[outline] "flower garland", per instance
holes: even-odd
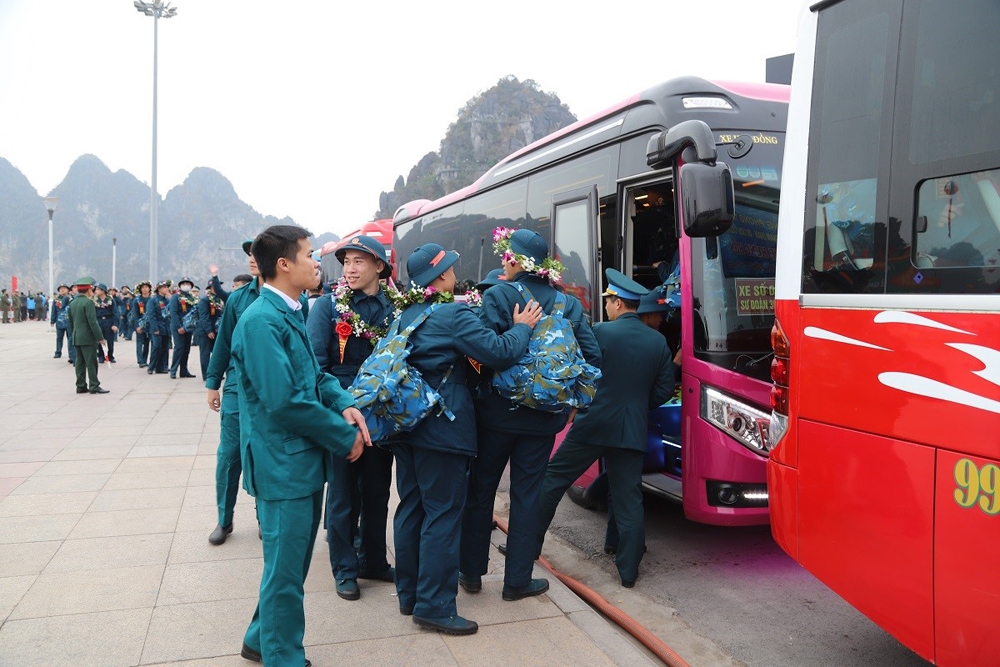
[[[366,323],[359,314],[352,309],[350,304],[354,291],[349,287],[346,278],[341,278],[334,286],[333,292],[336,312],[340,320],[336,325],[335,330],[340,340],[340,351],[342,360],[348,337],[352,335],[356,335],[367,340],[374,347],[380,339],[384,337],[388,331],[390,318],[386,318],[381,326]],[[386,294],[395,306],[394,290],[386,289]],[[398,315],[398,307],[394,315]]]
[[[420,287],[412,282],[410,288],[403,292],[397,292],[390,296],[397,310],[397,314],[410,305],[427,301],[434,303],[450,303],[455,301],[454,295],[448,291],[439,291],[435,286]]]
[[[528,256],[514,252],[511,248],[510,237],[517,230],[500,226],[493,230],[493,243],[494,253],[502,258],[503,264],[518,265],[525,271],[546,279],[554,285],[561,281],[561,275],[565,270],[565,266],[557,260],[547,256],[541,263],[536,263],[534,259]]]

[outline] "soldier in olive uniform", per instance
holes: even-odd
[[[636,312],[641,298],[648,290],[614,269],[607,269],[608,287],[604,294],[606,312],[610,321],[595,325],[593,329],[602,353],[602,376],[593,402],[588,411],[576,418],[566,438],[548,464],[542,490],[536,554],[540,554],[545,534],[561,498],[570,485],[600,457],[605,458],[619,536],[616,562],[623,587],[632,588],[638,576],[638,568],[645,549],[641,482],[643,461],[645,456],[648,412],[671,396],[674,388],[675,368],[670,350],[664,337],[643,323]]]
[[[75,349],[76,389],[77,393],[105,394],[108,390],[101,388],[97,373],[97,349],[104,336],[98,323],[94,301],[90,299],[88,294],[93,281],[88,276],[77,281],[74,286],[77,290],[79,296],[69,304],[69,328]],[[89,387],[87,381],[89,376]]]

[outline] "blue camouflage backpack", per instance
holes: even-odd
[[[410,335],[436,308],[438,304],[432,304],[400,333],[398,318],[392,323],[388,332],[378,343],[370,356],[363,362],[354,381],[349,389],[355,400],[355,406],[362,412],[373,443],[398,433],[411,431],[438,406],[439,413],[451,420],[455,419],[454,415],[444,404],[439,392],[454,367],[449,368],[438,387],[433,389],[423,378],[418,370],[409,365],[406,361],[410,351],[408,340]]]
[[[512,366],[493,375],[492,385],[500,395],[518,404],[541,411],[559,413],[568,408],[586,409],[592,402],[602,373],[598,368],[586,362],[575,337],[572,322],[564,316],[566,298],[564,294],[557,293],[552,313],[543,315],[534,328],[526,353]],[[532,298],[530,291],[518,282],[507,283],[519,290],[522,297]]]
[[[69,304],[72,300],[72,297],[63,304],[61,300],[58,303],[60,304],[56,318],[56,324],[61,327],[68,328],[69,322],[68,312]]]

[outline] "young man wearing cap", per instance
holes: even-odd
[[[470,475],[468,500],[462,527],[460,583],[467,592],[474,593],[481,591],[481,577],[488,571],[489,551],[495,495],[505,468],[510,464],[510,513],[502,599],[512,601],[544,593],[549,587],[546,579],[532,579],[539,496],[547,462],[557,433],[566,425],[568,413],[554,414],[519,405],[499,395],[485,382],[480,384],[475,404],[479,453]],[[524,228],[513,231],[500,229],[496,249],[503,257],[503,271],[508,285],[498,285],[485,292],[479,315],[485,325],[500,334],[510,329],[513,306],[531,298],[537,300],[545,313],[552,314],[558,293],[545,273],[539,275],[548,258],[548,246],[538,233]],[[566,295],[563,316],[572,323],[575,336],[586,361],[598,367],[601,362],[600,350],[579,301],[572,296]],[[514,285],[526,290],[524,296]]]
[[[541,495],[535,555],[540,554],[546,531],[551,522],[560,499],[571,484],[600,457],[605,457],[619,535],[616,562],[623,587],[633,587],[638,576],[638,567],[645,549],[641,481],[643,460],[645,456],[648,412],[671,396],[674,388],[675,368],[670,350],[663,336],[642,323],[636,311],[642,297],[648,290],[614,269],[607,269],[608,289],[604,292],[606,313],[610,321],[592,327],[603,357],[602,376],[593,402],[588,411],[578,416],[563,443],[548,464]]]
[[[263,283],[254,258],[250,252],[252,240],[243,242],[242,247],[247,256],[249,274],[253,277],[249,282],[229,293],[216,336],[206,375],[207,401],[210,408],[220,414],[220,439],[217,451],[216,476],[216,488],[218,523],[208,538],[211,545],[222,545],[233,530],[233,516],[239,489],[239,481],[242,470],[240,447],[240,426],[238,390],[231,354],[232,336],[239,319],[246,310],[259,296]]]
[[[117,323],[116,305],[105,284],[101,283],[95,287],[95,303],[97,319],[105,342],[107,346],[107,355],[109,363],[116,363],[114,355],[114,344],[117,337],[118,328]],[[103,354],[98,353],[98,363],[104,363]]]
[[[307,664],[302,643],[305,626],[303,592],[322,511],[326,451],[353,461],[362,454],[368,435],[361,413],[353,406],[353,397],[331,376],[320,370],[309,343],[298,297],[319,279],[319,264],[313,258],[309,232],[299,227],[276,224],[256,237],[252,249],[265,281],[258,298],[244,311],[232,336],[232,360],[239,386],[240,433],[245,489],[256,498],[263,541],[263,568],[258,606],[243,639],[242,656],[275,667]]]
[[[56,337],[56,346],[54,358],[61,358],[63,343],[63,339],[65,335],[68,351],[69,363],[75,363],[75,352],[68,326],[68,307],[74,296],[69,285],[61,284],[58,288],[58,297],[53,299],[50,320],[50,325],[55,325]]]
[[[77,393],[106,394],[108,390],[101,388],[97,373],[97,348],[104,337],[97,319],[95,303],[88,296],[93,281],[88,276],[77,281],[74,286],[81,297],[73,299],[69,306],[69,328],[75,350],[76,388]],[[89,387],[87,381],[89,376]]]
[[[344,266],[343,277],[330,295],[319,298],[314,304],[307,327],[311,344],[321,369],[335,376],[345,390],[352,384],[362,363],[370,356],[376,343],[384,336],[394,316],[394,306],[380,281],[391,276],[392,269],[381,242],[369,236],[359,235],[351,238],[334,255]],[[381,447],[366,448],[358,461],[348,462],[341,457],[330,456],[328,461],[330,474],[325,516],[331,566],[338,596],[347,600],[360,599],[359,578],[393,582],[395,572],[386,559],[386,529],[392,472],[392,453]],[[354,538],[360,516],[360,550],[355,551]]]
[[[183,326],[184,316],[197,307],[197,299],[192,295],[193,281],[188,278],[183,278],[178,283],[179,291],[171,297],[168,308],[170,323],[170,331],[174,349],[173,355],[169,371],[171,379],[175,379],[178,375],[182,378],[192,378],[196,376],[188,370],[188,363],[192,341],[192,331],[187,331]]]
[[[150,357],[147,369],[147,374],[165,374],[167,370],[170,341],[168,304],[170,300],[170,281],[160,281],[156,287],[156,292],[149,299],[146,305],[145,321],[142,328],[150,335]]]
[[[408,278],[418,288],[409,292],[416,299],[400,315],[400,329],[405,328],[430,306],[436,308],[409,337],[410,352],[406,362],[419,371],[426,382],[437,389],[450,415],[434,411],[410,432],[391,445],[396,462],[397,489],[400,500],[394,519],[397,593],[401,614],[412,614],[415,624],[449,634],[463,635],[477,632],[478,624],[457,615],[456,601],[458,584],[461,522],[467,493],[467,476],[471,460],[477,455],[475,412],[466,382],[465,355],[493,368],[506,369],[525,353],[532,329],[541,317],[541,308],[531,300],[522,311],[519,304],[512,307],[512,326],[502,335],[486,327],[467,305],[452,301],[456,278],[453,266],[459,259],[458,254],[431,242],[415,249],[406,263]]]
[[[128,318],[135,333],[135,339],[137,364],[141,368],[145,368],[148,362],[150,350],[150,336],[143,325],[147,306],[149,301],[152,287],[150,281],[141,281],[137,287],[137,293],[130,304]]]

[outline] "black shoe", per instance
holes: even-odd
[[[92,394],[105,394],[110,393],[110,391],[106,389],[99,387],[96,389],[91,389],[90,392]]]
[[[502,592],[502,599],[506,601],[515,601],[530,597],[539,595],[545,592],[549,589],[549,584],[547,580],[543,578],[532,579],[528,585],[520,587],[516,587],[504,585]]]
[[[414,623],[424,628],[436,630],[445,634],[454,635],[468,635],[475,634],[478,629],[478,624],[457,615],[455,616],[436,618],[425,618],[414,616],[412,617]]]
[[[116,363],[116,360],[113,358],[112,358],[108,360],[110,361],[108,362],[112,363]]]
[[[622,580],[622,586],[630,589],[635,587],[636,581],[635,579],[631,580]]]
[[[400,605],[399,610],[401,615],[408,616],[412,616],[414,610],[413,606],[408,606]]]
[[[603,548],[605,554],[612,555],[616,554],[617,552],[617,547],[615,546],[605,545]]]
[[[176,373],[174,372],[170,372],[170,379],[176,379]]]
[[[77,394],[89,393],[89,390],[85,388],[81,389],[82,388],[77,388],[76,391]]]
[[[459,584],[466,592],[474,594],[479,593],[482,589],[482,584],[481,577],[476,577],[465,575],[459,571],[458,580]]]
[[[70,364],[75,364],[75,360],[73,359],[69,359],[68,362]]]
[[[251,661],[261,663],[262,661],[262,656],[260,652],[256,651],[248,646],[247,644],[243,643],[241,650],[240,655],[244,658]]]
[[[500,554],[501,555],[505,557],[507,552],[507,548],[506,543],[505,543],[497,545],[497,549]]]
[[[233,524],[231,523],[227,526],[223,527],[220,523],[210,535],[208,539],[209,542],[214,545],[220,545],[224,543],[229,535],[233,532]]]
[[[138,365],[139,368],[143,368],[147,367],[147,364],[142,362],[139,362]]]
[[[197,377],[193,374],[189,373],[181,373],[180,376],[182,378],[193,378]]]
[[[353,601],[360,599],[360,591],[356,579],[342,579],[336,581],[336,592],[339,597],[346,600]]]
[[[61,358],[61,354],[57,353],[52,357],[56,359]]]
[[[155,370],[155,374],[166,374],[169,372],[167,371],[161,370],[157,370],[156,372]]]
[[[152,367],[148,367],[150,368],[147,368],[147,374],[154,374],[154,370]]]
[[[395,568],[390,566],[385,570],[379,573],[371,573],[363,571],[360,571],[358,575],[358,579],[362,579],[383,581],[391,583],[395,581]]]

